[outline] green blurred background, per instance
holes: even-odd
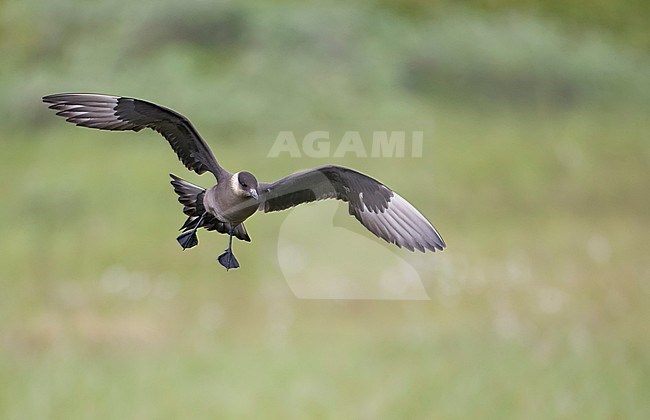
[[[650,266],[647,242],[650,232],[649,164],[650,160],[650,2],[644,1],[477,0],[464,2],[411,0],[274,2],[0,0],[0,194],[0,418],[307,418],[650,418]],[[169,171],[206,186],[210,178],[187,173],[162,139],[152,132],[121,134],[75,128],[56,117],[39,101],[42,95],[68,91],[90,91],[138,97],[170,106],[190,117],[227,169],[252,169],[261,179],[272,180],[297,169],[331,162],[355,167],[384,181],[421,209],[438,227],[450,246],[445,252],[416,257],[395,248],[394,253],[416,263],[430,300],[304,300],[294,297],[278,266],[277,239],[284,214],[255,217],[246,223],[254,243],[235,245],[243,268],[226,273],[214,260],[226,244],[223,235],[201,234],[201,247],[182,253],[174,239],[183,218],[166,176]],[[427,121],[434,127],[421,159],[265,158],[280,122]],[[427,179],[425,185],[412,182],[405,172]],[[323,222],[322,235],[332,229]]]

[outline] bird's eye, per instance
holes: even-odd
[[[248,187],[246,183],[240,183],[243,188],[247,188]]]

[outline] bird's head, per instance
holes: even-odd
[[[234,183],[235,190],[240,196],[247,197],[251,197],[257,200],[259,199],[258,192],[258,182],[254,175],[249,172],[245,171],[237,172],[233,177],[238,182]]]

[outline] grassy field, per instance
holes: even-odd
[[[650,417],[650,265],[645,244],[650,233],[648,56],[617,39],[599,38],[528,16],[518,19],[454,11],[432,24],[397,16],[382,9],[347,6],[284,6],[276,11],[249,5],[203,10],[200,5],[181,10],[168,1],[159,9],[143,3],[120,12],[98,4],[80,11],[73,0],[58,5],[3,4],[6,40],[0,46],[6,60],[0,72],[0,110],[4,115],[0,159],[0,252],[0,418],[44,418],[640,418]],[[254,243],[234,245],[243,268],[226,273],[215,260],[226,244],[225,236],[202,233],[199,247],[182,253],[174,238],[184,219],[167,178],[170,172],[206,186],[210,178],[188,173],[156,133],[108,133],[72,127],[46,110],[39,97],[59,91],[98,91],[142,97],[170,106],[190,117],[227,169],[251,169],[260,179],[271,180],[295,170],[331,162],[351,166],[381,179],[414,203],[440,230],[449,247],[441,254],[413,255],[373,240],[365,248],[343,243],[324,258],[319,238],[336,239],[338,234],[328,220],[296,244],[315,266],[339,265],[339,272],[315,270],[304,281],[338,284],[385,286],[368,267],[389,263],[377,260],[385,251],[416,269],[429,300],[298,299],[293,292],[302,278],[287,278],[278,262],[287,214],[258,215],[246,223]],[[280,126],[369,127],[376,121],[428,130],[422,158],[266,158]],[[364,231],[337,213],[333,224],[364,235]],[[203,16],[204,31],[188,32],[187,17]],[[301,217],[325,218],[315,206],[307,206]],[[461,32],[482,40],[483,51]],[[107,16],[124,19],[101,27]]]

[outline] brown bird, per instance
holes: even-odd
[[[388,242],[412,251],[443,250],[446,245],[440,235],[428,220],[407,201],[385,185],[366,175],[345,167],[330,165],[305,170],[292,174],[272,183],[258,182],[254,175],[246,171],[231,173],[220,166],[211,150],[187,118],[168,108],[138,99],[97,94],[64,93],[45,96],[42,100],[69,122],[80,126],[104,130],[135,131],[150,128],[165,137],[186,168],[200,174],[211,172],[218,183],[209,189],[196,186],[170,173],[171,183],[188,218],[180,229],[183,233],[176,239],[184,250],[198,245],[197,229],[215,230],[229,235],[228,248],[217,259],[227,269],[238,268],[239,264],[232,251],[232,236],[245,241],[251,241],[243,222],[257,211],[268,212],[284,210],[300,204],[325,199],[337,199],[348,203],[349,212],[372,233]]]

